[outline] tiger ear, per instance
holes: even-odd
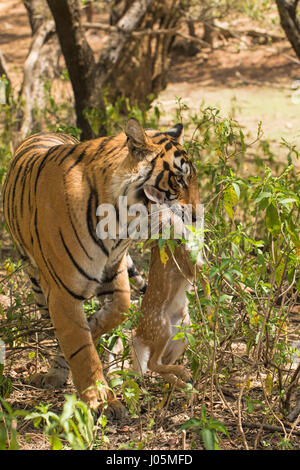
[[[182,141],[184,132],[183,126],[181,123],[177,123],[174,127],[166,131],[165,134],[166,134],[175,139],[179,142]]]
[[[144,157],[143,152],[148,147],[147,142],[147,137],[143,128],[135,118],[130,118],[127,123],[125,129],[125,133],[127,137],[127,144],[129,149],[133,155],[133,156],[142,158]]]
[[[149,200],[158,204],[162,204],[164,202],[165,198],[165,197],[164,193],[163,193],[155,188],[155,187],[148,184],[145,184],[143,188],[146,196]]]

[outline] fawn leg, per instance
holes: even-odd
[[[186,382],[190,380],[191,376],[184,366],[167,364],[162,364],[162,359],[163,355],[171,336],[167,329],[165,325],[162,325],[162,334],[155,337],[155,341],[153,341],[150,347],[150,357],[148,363],[148,368],[153,371],[158,373],[164,377],[167,381],[181,388],[185,388],[187,386]]]

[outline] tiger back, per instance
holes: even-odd
[[[152,130],[145,131],[135,119],[129,119],[124,133],[82,142],[63,134],[39,134],[29,137],[17,148],[8,171],[3,193],[4,216],[11,235],[22,256],[28,258],[31,264],[30,277],[39,307],[48,309],[61,348],[72,373],[74,383],[81,397],[95,409],[108,400],[110,409],[118,416],[123,415],[123,407],[108,389],[103,375],[101,363],[94,344],[100,336],[120,324],[130,305],[130,289],[127,270],[127,254],[131,239],[119,236],[119,199],[126,196],[128,204],[156,202],[191,204],[194,211],[198,202],[196,171],[178,140],[183,129],[181,123],[165,133]],[[114,206],[117,222],[116,238],[103,240],[97,236],[97,209],[102,203]],[[82,302],[92,296],[106,299],[104,305],[88,322],[84,314]],[[97,381],[105,384],[102,388],[96,386]]]

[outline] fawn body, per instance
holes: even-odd
[[[141,310],[143,315],[137,327],[133,341],[133,369],[143,375],[147,368],[162,375],[167,381],[184,389],[191,377],[185,366],[173,364],[184,351],[187,345],[187,339],[173,339],[178,332],[178,326],[190,326],[190,320],[186,292],[191,291],[195,273],[195,268],[190,259],[190,253],[184,245],[176,245],[173,256],[168,250],[169,259],[164,266],[161,260],[159,247],[157,243],[152,247],[147,290],[142,300]],[[202,264],[201,252],[197,262],[197,267]]]

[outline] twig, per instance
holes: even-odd
[[[178,28],[162,29],[164,28],[158,29],[148,29],[137,31],[123,32],[125,31],[121,28],[116,26],[112,26],[100,23],[91,23],[85,22],[81,24],[83,25],[82,26],[87,29],[95,29],[105,31],[111,33],[119,33],[128,34],[134,37],[138,37],[148,35],[152,36],[153,35],[168,34],[172,34],[176,33],[177,29]]]
[[[240,434],[241,434],[245,449],[248,450],[249,450],[248,444],[247,442],[243,428],[242,421],[242,416],[241,403],[244,390],[248,381],[248,379],[250,375],[251,369],[248,372],[245,382],[242,386],[240,390],[237,403],[238,413],[238,420],[237,424]]]
[[[278,432],[282,433],[283,431],[282,427],[280,426],[264,424],[248,422],[247,421],[242,424],[246,427],[254,429],[258,429],[262,427],[264,430],[274,432]],[[293,434],[299,436],[300,436],[300,430],[293,430]],[[292,427],[287,425],[286,426],[288,429]]]

